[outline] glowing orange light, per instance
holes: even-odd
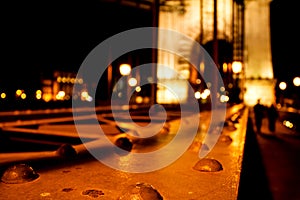
[[[234,61],[232,64],[232,69],[234,73],[240,73],[242,70],[242,63],[239,61]]]
[[[140,92],[141,91],[141,87],[139,86],[138,85],[135,89],[136,92]]]
[[[26,99],[26,94],[24,93],[22,93],[21,96],[22,99]]]
[[[50,93],[46,94],[48,93],[44,94],[43,93],[42,97],[45,102],[49,102],[52,98],[52,94]]]
[[[296,86],[300,86],[300,77],[295,77],[293,80],[293,84]]]
[[[2,92],[4,93],[1,93],[1,98],[4,99],[6,98],[6,93]]]
[[[41,90],[37,90],[35,93],[35,98],[38,99],[42,99],[42,91]]]
[[[139,96],[137,96],[136,99],[136,103],[140,104],[141,103],[143,102],[143,97]]]
[[[131,66],[128,64],[121,64],[119,68],[121,75],[125,76],[130,74],[131,70]]]
[[[36,94],[36,99],[41,99],[42,97],[42,95],[40,94]]]
[[[223,72],[226,73],[228,68],[228,67],[227,63],[223,63]]]
[[[136,86],[137,84],[137,79],[135,78],[131,78],[128,80],[128,84],[132,87]]]
[[[65,96],[65,92],[63,91],[59,91],[56,96],[56,99],[59,100],[63,100]]]
[[[196,99],[200,99],[201,97],[201,93],[198,91],[196,91],[194,95]]]
[[[284,82],[280,82],[279,84],[279,88],[282,90],[285,90],[287,86],[288,85]]]
[[[16,95],[19,96],[22,94],[22,90],[18,89],[16,92]]]

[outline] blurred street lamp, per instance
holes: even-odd
[[[280,82],[279,85],[278,84],[280,91],[281,89],[280,96],[280,104],[284,106],[284,98],[283,91],[287,88],[287,84],[284,82]]]
[[[23,94],[23,90],[19,89],[17,90],[16,91],[16,96],[19,96],[17,97],[21,96],[22,92]]]
[[[298,87],[299,85],[300,87],[300,77],[295,77],[293,80],[293,84]]]
[[[242,69],[242,63],[239,61],[234,61],[232,64],[232,69],[234,74],[238,74],[241,73]]]
[[[131,71],[131,65],[127,64],[121,64],[119,68],[120,72],[120,73],[122,76],[126,76],[125,85],[126,93],[126,97],[125,97],[128,102],[126,103],[129,103],[130,98],[129,93],[130,95],[130,88],[128,87],[128,83],[129,79],[128,76],[130,75]]]
[[[279,85],[280,90],[285,90],[287,88],[287,84],[284,82],[280,82]]]
[[[24,99],[22,100],[26,99],[27,95],[24,93],[22,93],[20,97],[22,98],[20,99]]]
[[[242,71],[242,62],[238,61],[234,61],[232,64],[233,77],[234,81],[234,94],[233,96],[235,100],[234,101],[238,103],[240,103],[240,102],[242,98],[239,96],[242,94],[240,94],[242,90],[241,91],[240,79],[240,75]]]
[[[2,99],[5,99],[6,97],[6,93],[2,92],[0,96],[1,96]]]
[[[135,78],[131,78],[128,80],[128,84],[132,87],[136,86],[137,84],[137,79]]]
[[[36,93],[36,99],[40,100],[42,97],[42,91],[41,90],[37,90]]]
[[[120,72],[122,76],[126,76],[130,74],[131,70],[131,66],[128,64],[121,64],[119,68]]]
[[[299,109],[300,107],[300,97],[299,99],[300,95],[299,97],[300,93],[300,86],[299,88],[300,84],[300,77],[296,77],[293,79],[293,83],[295,87],[296,85],[295,91],[293,96],[295,103],[294,101],[294,106]]]

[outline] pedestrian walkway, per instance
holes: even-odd
[[[282,122],[279,119],[276,124],[276,129],[274,133],[271,133],[268,129],[268,123],[267,118],[263,119],[261,134],[255,133],[253,113],[251,111],[249,115],[247,136],[245,148],[245,157],[243,161],[243,171],[241,177],[240,199],[244,199],[285,200],[287,199],[292,200],[299,200],[300,198],[300,152],[300,138],[292,131],[283,126]]]

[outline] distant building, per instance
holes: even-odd
[[[89,95],[87,87],[82,78],[78,77],[76,73],[72,72],[58,71],[54,71],[52,77],[46,78],[42,78],[42,99],[47,102],[52,101],[60,101],[71,100],[73,96],[74,99],[79,98],[84,101],[91,101],[91,97]],[[73,88],[74,84],[82,85],[81,90],[78,94],[73,94]]]

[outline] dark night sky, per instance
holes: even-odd
[[[292,80],[292,78],[296,76],[300,76],[300,65],[299,60],[300,56],[299,52],[300,42],[299,19],[300,19],[299,8],[296,1],[292,0],[273,0],[270,7],[271,21],[271,37],[272,55],[274,71],[274,75],[279,81],[281,80],[285,81]]]
[[[151,13],[139,13],[135,11],[118,8],[111,9],[110,4],[104,4],[99,0],[84,0],[80,1],[62,0],[29,0],[25,1],[15,0],[10,1],[5,1],[1,7],[1,43],[2,57],[0,79],[0,85],[13,84],[12,77],[17,77],[17,85],[23,85],[26,83],[32,83],[39,82],[39,79],[29,78],[22,80],[22,76],[31,77],[38,77],[42,72],[46,72],[55,69],[71,70],[76,71],[84,59],[91,50],[102,41],[110,36],[123,30],[145,25],[151,26]],[[299,32],[297,29],[299,14],[298,8],[295,0],[273,0],[271,7],[271,28],[272,54],[275,77],[279,79],[291,78],[291,76],[300,75],[299,54]]]
[[[38,85],[39,81],[38,77],[41,73],[45,74],[51,70],[58,69],[76,72],[85,58],[92,49],[108,37],[132,27],[145,26],[145,22],[148,27],[151,20],[151,13],[140,13],[127,7],[117,7],[111,3],[104,3],[99,0],[83,0],[79,1],[63,0],[39,0],[13,1],[6,1],[5,6],[2,6],[1,21],[1,30],[2,34],[1,38],[2,60],[2,64],[0,76],[0,84],[4,85],[8,83],[22,86],[25,84],[30,84]],[[13,81],[13,77],[17,77],[17,81]]]
[[[81,58],[76,57],[81,54],[92,42],[96,35],[95,30],[90,30],[92,25],[98,26],[95,19],[97,17],[94,13],[95,11],[90,10],[90,13],[86,11],[87,4],[83,4],[83,6],[71,4],[71,7],[66,3],[59,3],[59,1],[30,1],[11,3],[8,8],[9,12],[6,12],[4,29],[2,29],[2,39],[6,45],[5,46],[5,57],[9,58],[9,65],[17,68],[37,68],[42,64],[45,68],[52,67],[48,65],[63,65],[71,62],[70,65]],[[96,9],[94,6],[88,9]],[[93,32],[88,36],[90,31]],[[78,47],[75,52],[75,47]]]

